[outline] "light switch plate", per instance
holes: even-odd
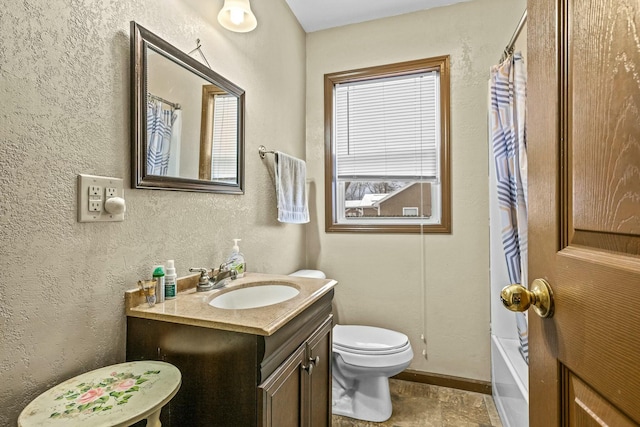
[[[104,208],[104,203],[108,198],[115,197],[120,197],[124,199],[123,180],[119,178],[105,177],[82,174],[79,173],[77,194],[78,198],[77,211],[77,216],[78,222],[99,222],[124,221],[124,213],[120,214],[110,214]]]

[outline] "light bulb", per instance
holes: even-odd
[[[257,20],[254,14],[252,13],[249,0],[224,0],[224,4],[218,15],[218,21],[222,27],[234,32],[240,32],[242,33],[251,31],[255,29],[257,25]]]
[[[229,14],[230,12],[230,19],[233,24],[238,25],[242,24],[244,21],[244,10],[243,10],[239,8],[231,8]]]

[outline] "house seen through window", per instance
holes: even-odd
[[[450,232],[449,143],[449,64],[447,56],[325,75],[326,153],[325,177],[326,231],[373,232]]]

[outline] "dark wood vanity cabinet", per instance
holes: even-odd
[[[221,427],[268,426],[275,427],[302,426],[325,427],[331,424],[331,401],[332,325],[331,302],[334,294],[331,290],[271,335],[265,336],[135,317],[127,317],[127,361],[142,360],[161,360],[175,365],[182,372],[182,385],[175,397],[162,409],[161,420],[163,427]]]

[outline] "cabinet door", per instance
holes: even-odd
[[[306,346],[302,345],[271,375],[258,387],[258,400],[260,417],[259,425],[265,427],[297,427],[305,425],[308,417],[303,400],[308,388],[308,373],[303,369],[307,356]]]
[[[314,364],[312,372],[309,376],[310,385],[308,395],[308,403],[311,427],[327,427],[331,425],[331,417],[332,363],[332,315],[314,333],[307,341],[308,356],[307,363]]]

